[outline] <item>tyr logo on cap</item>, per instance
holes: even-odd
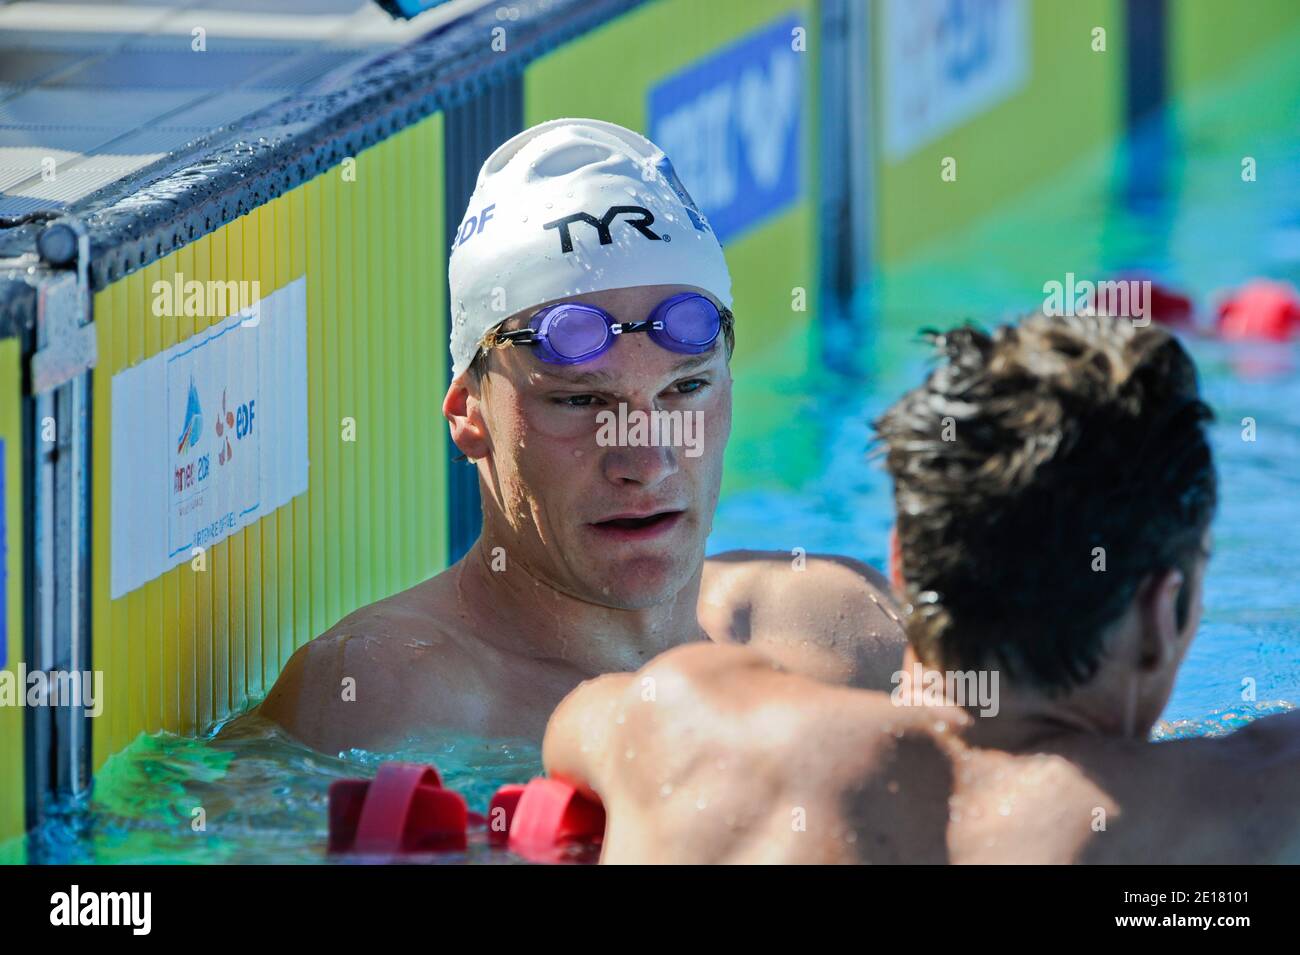
[[[578,221],[586,222],[597,229],[600,245],[612,244],[611,225],[615,218],[622,214],[639,214],[640,218],[626,220],[628,224],[649,240],[658,241],[662,238],[648,227],[654,222],[654,215],[646,208],[639,206],[611,206],[600,220],[585,212],[579,212],[568,215],[544,224],[543,229],[559,229],[562,253],[568,253],[574,251],[570,229],[571,224]]]

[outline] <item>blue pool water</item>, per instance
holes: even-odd
[[[1163,718],[1170,721],[1202,719],[1217,711],[1250,712],[1255,704],[1300,701],[1300,534],[1300,350],[1290,345],[1231,345],[1194,339],[1188,343],[1203,374],[1203,389],[1218,417],[1211,431],[1221,484],[1219,513],[1214,527],[1214,557],[1207,577],[1204,619]],[[869,456],[870,422],[896,396],[897,390],[865,391],[823,383],[818,391],[805,391],[800,401],[800,419],[818,422],[826,452],[813,477],[796,488],[765,488],[734,493],[722,502],[710,542],[712,551],[743,547],[790,551],[794,548],[854,555],[883,570],[892,512],[890,484],[879,461]],[[916,343],[916,359],[902,376],[911,384],[921,379],[925,349]],[[1255,418],[1256,441],[1242,441],[1242,418]],[[794,443],[793,434],[776,438]]]

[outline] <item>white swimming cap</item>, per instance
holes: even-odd
[[[591,119],[558,119],[534,126],[505,142],[485,161],[449,256],[453,377],[468,368],[486,332],[515,313],[573,295],[645,285],[674,284],[699,287],[729,308],[731,304],[730,279],[723,252],[709,224],[678,180],[665,153],[641,135],[614,124]]]

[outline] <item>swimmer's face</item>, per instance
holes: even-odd
[[[730,429],[732,384],[722,335],[707,354],[685,355],[665,350],[643,333],[621,335],[604,355],[578,366],[542,363],[528,346],[493,348],[486,377],[478,384],[469,373],[470,406],[481,418],[486,443],[477,448],[460,447],[476,459],[491,499],[484,513],[494,539],[509,541],[507,560],[522,561],[534,573],[576,597],[609,607],[638,610],[672,600],[699,570],[720,487],[723,453]],[[573,300],[600,307],[621,322],[645,319],[662,300],[692,287],[662,284],[574,296]],[[505,329],[524,327],[535,308],[507,321]]]

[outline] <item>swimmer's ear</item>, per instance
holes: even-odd
[[[1137,666],[1142,670],[1152,672],[1160,670],[1179,658],[1184,649],[1182,645],[1184,636],[1179,625],[1178,602],[1179,594],[1187,582],[1182,571],[1175,568],[1170,568],[1151,575],[1139,589],[1137,597],[1140,628]]]
[[[473,461],[487,456],[490,444],[480,409],[479,400],[470,380],[470,371],[459,375],[451,382],[443,403],[443,413],[448,422],[452,441],[465,456]]]
[[[901,572],[901,557],[898,538],[897,525],[891,527],[889,541],[888,573],[890,581],[897,595],[902,597],[905,590],[904,583]]]

